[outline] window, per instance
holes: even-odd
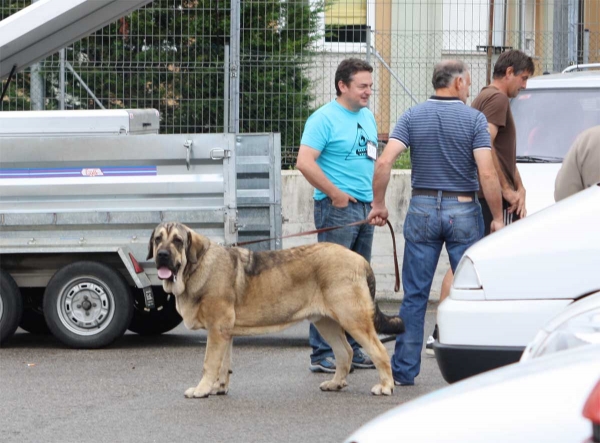
[[[347,52],[362,52],[366,49],[367,35],[369,27],[373,32],[375,21],[375,0],[327,0],[324,12],[321,14],[319,30],[324,37],[321,44],[321,48],[332,51]]]
[[[443,49],[447,51],[476,51],[477,46],[483,45],[487,45],[488,36],[489,6],[487,2],[471,0],[443,0],[442,13],[443,11]]]
[[[595,88],[582,89],[570,88],[562,89],[533,89],[521,91],[517,97],[510,102],[514,120],[517,122],[517,156],[530,156],[549,159],[555,158],[563,159],[576,138],[580,133],[589,128],[600,124],[600,91]],[[561,128],[560,132],[553,129]]]
[[[363,0],[335,0],[325,8],[325,42],[330,43],[366,43],[367,21],[367,2]]]

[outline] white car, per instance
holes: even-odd
[[[457,268],[450,294],[438,307],[437,318],[439,337],[433,346],[436,358],[443,376],[449,382],[455,382],[469,376],[519,360],[526,346],[535,336],[537,331],[550,319],[572,304],[580,302],[587,296],[600,290],[600,277],[598,262],[600,247],[600,230],[597,225],[600,218],[600,183],[480,240],[467,250]]]
[[[511,100],[511,107],[517,131],[517,164],[526,192],[526,207],[530,215],[554,203],[554,190],[555,180],[563,159],[579,133],[593,126],[600,125],[600,70],[590,70],[537,76],[528,81],[527,89],[521,91],[517,97]],[[600,63],[592,65],[600,67]]]
[[[567,443],[600,442],[600,291],[573,305],[546,325],[529,345],[521,362],[477,376],[429,394],[400,406],[371,421],[350,436],[345,443],[380,443],[404,441],[413,443],[434,441],[438,443],[499,442],[554,442]]]
[[[533,442],[556,443],[579,443],[600,441],[600,431],[596,440],[592,440],[593,424],[600,430],[600,344],[573,349],[527,362],[515,364],[486,373],[436,391],[392,409],[363,426],[346,439],[344,443],[387,443],[406,442],[467,443],[471,442],[502,443],[529,443]],[[588,407],[586,417],[582,414],[584,406]]]
[[[600,292],[596,292],[569,306],[545,325],[528,345],[522,355],[520,361],[523,362],[561,351],[591,344],[600,345]]]

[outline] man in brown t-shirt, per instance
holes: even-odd
[[[535,69],[532,59],[523,52],[516,50],[511,50],[501,54],[494,67],[492,84],[483,88],[471,106],[482,112],[488,120],[488,126],[492,142],[492,153],[502,191],[505,224],[509,224],[518,219],[526,216],[525,191],[516,164],[516,130],[509,103],[509,99],[517,96],[520,90],[525,89],[528,80],[533,74]],[[483,198],[481,203],[486,225],[485,235],[490,234],[491,215],[487,204]]]
[[[480,111],[486,116],[492,144],[492,156],[502,191],[504,223],[506,225],[526,216],[525,191],[516,164],[516,130],[509,103],[509,99],[517,96],[519,91],[526,88],[527,81],[534,73],[535,69],[532,58],[517,50],[510,50],[501,54],[495,64],[492,83],[483,89],[473,102],[472,107]],[[490,228],[493,217],[486,201],[480,192],[479,199],[482,209],[485,227],[485,235],[490,235]],[[440,302],[444,300],[449,294],[453,279],[453,274],[450,268],[443,279],[440,295]],[[426,353],[433,356],[433,343],[437,336],[437,327],[426,342]]]

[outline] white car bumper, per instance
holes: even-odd
[[[434,345],[435,354],[443,376],[450,383],[478,373],[518,361],[525,347],[543,325],[573,301],[568,299],[552,300],[531,300],[469,301],[448,298],[438,307],[437,320],[439,331],[439,340]]]

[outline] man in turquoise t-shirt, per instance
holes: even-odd
[[[335,76],[336,99],[318,109],[306,122],[297,159],[297,167],[314,188],[314,220],[317,229],[345,225],[366,219],[370,211],[373,197],[372,183],[377,150],[377,128],[373,113],[367,108],[373,85],[372,74],[373,68],[367,63],[358,59],[345,59],[338,66]],[[351,249],[370,262],[374,227],[368,223],[317,234],[318,241],[336,243]],[[310,325],[309,341],[312,348],[310,371],[334,373],[336,368],[332,349],[318,332],[319,322]],[[348,340],[354,351],[352,368],[374,368],[373,362],[360,348],[357,342],[348,335]]]

